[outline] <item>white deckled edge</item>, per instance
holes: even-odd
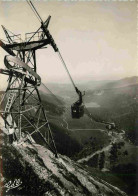
[[[134,2],[138,1],[138,0],[34,0],[32,1],[39,2]],[[9,2],[26,2],[26,0],[2,0],[0,1]]]
[[[137,71],[137,75],[138,73],[138,0],[137,1],[137,27],[136,25],[137,31],[136,35],[137,37],[137,44],[136,42],[137,46],[137,55],[136,59]]]

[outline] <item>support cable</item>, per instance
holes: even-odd
[[[91,123],[93,119],[95,122],[107,125],[108,125],[112,126],[110,127],[115,129],[118,130],[115,123],[113,122],[107,122],[103,120],[101,120],[97,118],[94,117],[89,111],[84,103],[83,102],[86,112],[87,112],[89,119],[90,117]]]
[[[59,50],[58,49],[58,54],[61,61],[66,70],[71,81],[75,89],[76,92],[76,86],[70,74],[65,62],[63,59],[63,58]]]
[[[28,5],[29,5],[36,16],[40,22],[43,22],[41,18],[36,9],[30,0],[29,1],[27,0]]]
[[[99,123],[103,123],[103,121],[101,121],[93,116],[92,115],[89,111],[84,103],[83,103],[86,111],[88,115],[88,118],[89,116],[90,120],[93,120],[98,123],[99,121]]]
[[[62,107],[63,104],[61,100],[47,87],[44,83],[40,83],[52,94],[61,105]],[[70,113],[69,109],[65,106],[64,108],[67,110],[69,115],[70,115]]]
[[[52,94],[61,105],[61,107],[63,103],[62,102],[49,88],[43,83],[40,83]],[[70,110],[66,107],[68,106],[63,107],[65,108],[69,115],[70,117]],[[44,107],[46,110],[45,106]]]
[[[40,83],[53,95],[60,104],[63,104],[52,91],[43,83]]]
[[[63,58],[59,50],[57,49],[59,57],[61,61],[65,68],[65,70],[66,70],[71,81],[77,94],[79,94],[77,92],[77,88],[71,76],[69,71]],[[27,0],[27,2],[31,8],[32,10],[35,14],[43,26],[43,21],[36,9],[33,4],[30,0]],[[54,40],[53,41],[54,43]]]
[[[38,16],[41,22],[43,22],[43,21],[36,9],[31,1],[29,0],[30,3],[34,10]]]

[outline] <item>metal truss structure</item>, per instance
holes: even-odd
[[[59,51],[48,29],[47,30],[50,19],[50,15],[47,20],[43,23],[41,23],[41,27],[34,33],[27,33],[25,36],[25,41],[22,41],[20,35],[16,35],[12,33],[4,27],[2,26],[6,36],[8,43],[7,44],[0,40],[0,45],[9,55],[4,57],[4,63],[7,69],[0,69],[0,73],[8,75],[8,85],[5,94],[1,103],[2,110],[0,112],[5,122],[7,130],[11,124],[16,128],[16,134],[18,141],[22,140],[23,135],[27,133],[27,134],[31,135],[34,140],[39,143],[43,143],[57,156],[57,152],[55,144],[45,110],[43,106],[39,92],[38,87],[41,83],[41,77],[37,74],[36,55],[36,50],[45,48],[45,46],[49,44],[53,47],[55,51]]]

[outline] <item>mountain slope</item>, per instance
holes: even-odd
[[[13,189],[8,192],[14,194],[14,193],[22,195],[33,195],[37,196],[41,195],[49,195],[53,196],[57,195],[61,195],[65,196],[66,195],[71,196],[69,195],[79,196],[84,195],[82,196],[89,195],[98,196],[102,195],[107,196],[126,196],[126,194],[115,187],[109,184],[102,180],[92,176],[92,173],[88,172],[77,163],[66,157],[61,155],[57,158],[47,149],[39,145],[34,144],[33,146],[28,144],[29,143],[25,143],[19,146],[6,147],[3,146],[2,154],[3,156],[3,171],[4,178],[9,180],[11,176],[14,178],[21,178],[22,184],[19,190]]]
[[[118,88],[131,85],[138,84],[138,77],[136,76],[132,76],[134,77],[129,77],[121,79],[116,81],[110,82],[104,85],[103,86],[103,87],[108,89],[109,88]]]

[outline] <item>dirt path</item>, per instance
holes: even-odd
[[[111,147],[112,147],[112,143],[116,143],[114,142],[118,141],[122,139],[122,133],[115,133],[111,135],[111,142],[110,142],[108,146],[107,144],[107,146],[102,148],[102,149],[95,152],[90,155],[88,155],[88,156],[78,160],[77,162],[80,163],[84,163],[82,162],[88,161],[96,155],[101,153],[104,152],[110,151]]]

